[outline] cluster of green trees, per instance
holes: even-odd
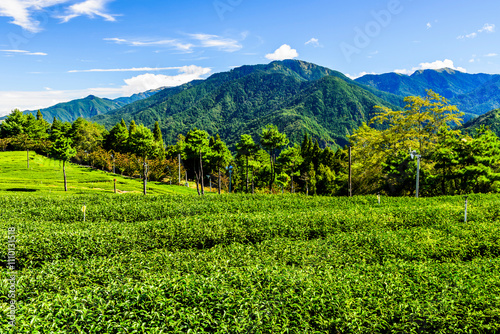
[[[305,134],[301,144],[291,144],[285,133],[280,132],[277,126],[269,124],[262,129],[257,139],[248,134],[241,135],[232,152],[218,134],[212,136],[207,132],[196,128],[178,136],[175,144],[165,147],[158,121],[153,130],[132,121],[127,125],[123,120],[115,125],[108,133],[103,126],[79,118],[74,123],[62,122],[54,118],[52,125],[47,123],[38,112],[37,117],[14,110],[0,126],[0,147],[26,150],[29,164],[29,151],[35,149],[66,162],[70,160],[130,176],[138,176],[144,180],[144,193],[148,179],[184,184],[189,179],[194,180],[199,194],[204,195],[208,184],[214,182],[218,192],[231,189],[237,192],[299,192],[322,195],[347,195],[349,187],[349,166],[348,147],[341,149],[320,146],[318,141]],[[371,121],[377,128],[364,124],[349,137],[352,154],[352,194],[382,193],[392,196],[410,195],[414,193],[417,164],[409,155],[411,149],[421,155],[420,176],[420,194],[430,196],[482,192],[500,192],[500,139],[488,129],[481,128],[472,136],[455,128],[461,121],[457,108],[450,105],[446,99],[429,90],[426,97],[407,96],[405,109],[395,111],[385,107],[377,107],[379,111]],[[179,176],[179,155],[183,161]]]
[[[403,111],[394,111],[387,108],[379,108],[379,112],[370,122],[384,125],[381,131],[364,124],[350,137],[354,157],[353,172],[353,188],[357,194],[381,192],[393,196],[411,195],[415,192],[415,182],[417,170],[417,162],[410,157],[409,150],[414,150],[421,156],[420,175],[420,194],[426,196],[451,195],[484,192],[500,192],[500,139],[490,130],[482,126],[472,135],[452,126],[461,124],[461,115],[455,106],[450,106],[447,100],[429,89],[426,98],[412,96],[405,98],[406,106]]]

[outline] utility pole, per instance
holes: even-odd
[[[349,182],[348,180],[349,184],[348,186],[349,190],[349,197],[352,197],[352,149],[350,145],[349,147]]]
[[[415,150],[409,152],[412,159],[417,158],[417,168],[416,185],[416,198],[418,198],[419,192],[419,175],[420,163],[421,155],[418,154],[417,155]]]
[[[232,179],[232,173],[233,167],[231,164],[228,168],[229,172],[229,195],[231,192],[231,185],[232,181],[231,177]]]

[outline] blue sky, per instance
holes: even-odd
[[[148,0],[1,0],[0,5],[0,115],[8,114],[12,109],[37,109],[92,94],[102,97],[115,98],[163,86],[173,86],[243,65],[268,63],[273,60],[292,58],[308,61],[337,70],[353,77],[366,73],[383,73],[395,71],[410,74],[417,69],[449,67],[470,73],[500,73],[500,47],[498,14],[500,9],[499,0],[359,0],[345,1],[307,0],[186,0],[182,1]]]

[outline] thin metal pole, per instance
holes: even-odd
[[[349,148],[349,197],[352,197],[352,150],[350,145]]]
[[[420,156],[417,156],[417,170],[416,187],[416,198],[418,198],[419,192],[419,177],[420,161]]]

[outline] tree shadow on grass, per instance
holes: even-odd
[[[39,190],[35,189],[19,188],[9,188],[11,189],[6,189],[6,191],[13,192],[35,192]]]

